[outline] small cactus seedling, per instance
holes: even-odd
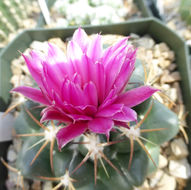
[[[41,104],[35,104],[30,101],[24,102],[21,106],[21,111],[15,123],[15,129],[18,137],[23,138],[23,145],[18,157],[17,164],[17,168],[25,178],[48,180],[59,183],[54,188],[54,190],[58,189],[62,186],[70,190],[103,189],[111,189],[130,190],[135,186],[140,186],[152,168],[150,168],[149,160],[151,160],[156,169],[159,152],[152,151],[153,147],[158,150],[161,144],[173,138],[178,132],[178,119],[176,115],[166,107],[150,97],[158,90],[148,85],[144,85],[144,80],[147,79],[144,69],[140,61],[136,60],[136,51],[132,46],[127,44],[127,38],[124,38],[115,44],[103,50],[101,42],[101,35],[96,35],[91,41],[83,29],[79,28],[74,34],[72,39],[68,44],[67,56],[64,55],[62,51],[52,44],[48,44],[48,51],[46,55],[41,53],[31,52],[29,57],[23,55],[29,69],[35,81],[37,82],[39,89],[23,86],[17,87],[11,91],[18,92],[32,100]],[[57,139],[57,145],[54,143]]]

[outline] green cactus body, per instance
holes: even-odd
[[[181,0],[181,5],[180,3],[179,11],[183,20],[189,25],[191,25],[191,1],[189,0]]]
[[[18,11],[18,6],[17,6],[12,2],[14,1],[4,1],[0,3],[0,7],[2,7],[2,9],[5,9],[0,11],[3,12],[5,15],[2,16],[5,17],[13,26],[17,28],[22,25],[22,19],[20,14],[21,14],[19,10]]]
[[[18,24],[11,15],[7,8],[6,7],[1,1],[0,4],[0,12],[2,19],[3,17],[7,19],[7,20],[15,29],[18,28]]]
[[[0,20],[0,28],[6,35],[10,33],[11,32],[13,28],[11,27],[10,29],[9,24],[9,22],[7,26],[6,18],[2,19],[4,20]]]
[[[128,129],[116,129],[120,133],[111,132],[110,139],[110,145],[107,141],[106,137],[103,135],[98,135],[86,134],[78,138],[73,142],[65,146],[63,150],[59,151],[56,142],[50,147],[51,139],[36,158],[33,162],[34,157],[38,154],[39,150],[48,138],[45,134],[45,130],[41,127],[27,114],[25,109],[27,108],[33,116],[39,119],[41,109],[30,109],[37,105],[29,101],[25,103],[21,110],[20,114],[16,121],[15,128],[18,135],[22,136],[22,134],[30,134],[29,137],[22,137],[23,141],[22,149],[18,157],[17,168],[21,171],[21,175],[27,178],[33,178],[45,180],[51,180],[57,182],[59,187],[63,185],[67,186],[71,190],[75,187],[76,190],[102,190],[109,189],[114,190],[118,189],[123,190],[131,190],[135,186],[140,186],[143,182],[148,174],[156,170],[155,164],[158,165],[159,150],[159,146],[165,142],[170,140],[177,134],[179,129],[177,116],[165,106],[155,100],[150,99],[140,105],[136,108],[139,118],[138,124],[134,123],[129,123],[133,131],[129,132]],[[137,82],[144,81],[144,72],[141,72],[142,68],[140,61],[137,61],[135,70],[131,79],[132,81]],[[49,122],[45,127],[55,124]],[[138,129],[136,126],[141,122],[142,122]],[[40,136],[34,135],[44,133],[44,135]],[[134,145],[132,151],[132,140]],[[142,145],[145,147],[146,151],[143,149]],[[145,153],[150,152],[149,156]],[[58,128],[56,123],[54,127]]]
[[[25,19],[27,17],[26,10],[21,1],[22,0],[14,0],[13,3],[14,8],[16,8],[17,12],[21,19]]]
[[[13,14],[17,15],[21,20],[22,16],[21,9],[20,11],[18,5],[15,0],[11,0],[13,1],[5,1],[3,2],[7,8],[8,10],[9,8],[9,11]]]
[[[7,36],[5,32],[2,30],[0,30],[0,40],[4,41],[5,39],[6,41]]]

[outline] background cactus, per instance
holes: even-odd
[[[29,101],[22,105],[20,113],[16,120],[15,127],[17,135],[21,137],[23,141],[23,145],[17,160],[17,168],[23,177],[31,179],[35,178],[54,181],[59,184],[54,189],[60,186],[64,185],[71,189],[85,190],[94,189],[113,189],[130,190],[135,186],[140,186],[148,174],[152,172],[156,169],[158,163],[159,149],[160,145],[174,137],[178,132],[178,119],[175,113],[174,113],[156,100],[149,99],[135,108],[136,111],[139,117],[139,124],[134,123],[130,123],[131,128],[132,128],[140,124],[140,130],[145,130],[139,135],[129,135],[129,129],[123,130],[118,130],[119,133],[111,132],[109,144],[104,135],[96,135],[99,140],[98,144],[103,143],[99,150],[104,154],[99,157],[97,154],[97,161],[95,155],[90,155],[86,162],[80,167],[76,169],[84,158],[88,158],[88,144],[83,144],[89,141],[93,142],[93,137],[89,140],[83,135],[75,140],[76,143],[70,143],[63,148],[61,152],[60,152],[55,142],[52,149],[50,145],[54,137],[49,139],[50,140],[47,144],[48,137],[45,136],[46,130],[39,126],[39,123],[41,108],[33,109],[39,105]],[[130,80],[134,85],[144,83],[144,70],[142,64],[137,60],[135,68],[136,68]],[[58,123],[50,122],[46,123],[45,127],[56,125],[56,128]],[[69,176],[77,182],[67,181],[67,172],[69,172]],[[43,150],[39,152],[44,142]],[[145,149],[140,141],[144,143]],[[38,136],[40,132],[42,136]],[[134,146],[132,147],[132,141]]]
[[[189,0],[181,0],[180,7],[179,6],[179,11],[183,20],[189,25],[191,25],[191,1]]]
[[[17,33],[15,32],[22,28],[31,27],[30,25],[26,27],[27,23],[25,21],[30,18],[33,12],[33,11],[31,8],[32,5],[34,1],[20,0],[9,0],[5,1],[1,1],[0,4],[0,41],[8,41],[9,35],[12,34]]]
[[[22,21],[22,19],[26,18],[26,14],[25,9],[22,9],[23,1],[21,4],[20,0],[17,0],[13,1],[1,1],[0,4],[0,18],[1,16],[0,22],[2,23],[0,28],[2,35],[1,35],[4,39],[5,41],[9,33],[13,32],[20,27],[21,27]]]

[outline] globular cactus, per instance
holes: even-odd
[[[26,19],[29,13],[28,11],[28,14],[26,8],[28,9],[28,4],[30,2],[25,2],[22,0],[8,0],[6,1],[0,1],[0,39],[2,39],[2,41],[7,41],[8,35],[12,33],[15,33],[19,28],[23,28],[23,19]]]
[[[87,40],[86,34],[81,28],[75,31],[72,41],[68,45],[67,59],[59,49],[50,44],[47,57],[32,51],[30,57],[24,56],[29,69],[33,77],[38,84],[41,90],[22,86],[12,90],[15,92],[19,92],[26,96],[30,99],[41,103],[40,105],[29,101],[25,102],[22,106],[20,114],[16,120],[15,127],[18,137],[21,137],[23,141],[22,149],[18,156],[17,165],[17,169],[24,178],[34,179],[49,180],[58,184],[53,189],[58,189],[63,186],[68,189],[89,190],[97,189],[101,190],[110,189],[131,190],[135,186],[140,186],[148,174],[157,169],[160,145],[174,137],[178,132],[178,119],[176,115],[166,107],[150,96],[158,90],[148,86],[143,86],[145,78],[143,65],[136,58],[136,52],[131,45],[127,45],[127,38],[124,38],[114,45],[102,50],[100,35],[96,35],[92,41]]]
[[[189,25],[191,25],[191,1],[189,0],[181,0],[180,6],[179,9],[180,14],[182,19]]]

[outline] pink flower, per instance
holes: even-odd
[[[105,134],[108,136],[114,125],[114,124],[124,126],[126,122],[135,121],[137,118],[137,114],[132,108],[149,98],[157,90],[147,86],[142,86],[125,92],[124,89],[127,84],[134,69],[134,65],[136,57],[136,50],[127,44],[128,38],[124,38],[114,45],[102,50],[101,35],[97,34],[91,41],[87,36],[84,30],[80,28],[74,32],[73,39],[69,42],[67,49],[67,56],[55,45],[49,44],[47,56],[33,51],[32,50],[29,57],[23,55],[30,72],[32,76],[38,85],[39,89],[23,86],[17,87],[11,91],[19,92],[30,99],[47,106],[42,112],[41,122],[48,120],[57,120],[66,124],[66,126],[58,131],[57,138],[59,148],[61,148],[76,137],[88,130],[94,133]]]

